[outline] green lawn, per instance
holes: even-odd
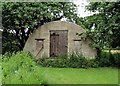
[[[16,53],[18,54],[13,54],[12,57],[4,56],[4,58],[2,62],[2,72],[0,69],[0,79],[2,79],[2,83],[5,84],[118,84],[118,68],[107,67],[101,68],[90,68],[86,69],[80,68],[52,68],[42,67],[34,62],[31,58],[31,57],[26,54]],[[1,68],[1,64],[0,62],[0,66]]]
[[[42,76],[42,77],[45,82],[45,83],[50,84],[118,84],[118,69],[116,68],[93,68],[85,69],[69,68],[41,68],[39,71]]]

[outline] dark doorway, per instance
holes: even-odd
[[[66,30],[51,30],[50,33],[50,57],[56,57],[60,55],[64,55],[67,54],[68,42],[68,31]]]

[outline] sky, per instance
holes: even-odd
[[[84,17],[89,16],[94,14],[94,13],[89,11],[85,9],[85,6],[89,4],[88,0],[72,0],[72,2],[78,6],[78,9],[77,10],[78,14],[80,17]],[[61,21],[66,21],[66,18],[62,18]]]
[[[95,13],[88,11],[86,11],[85,6],[89,4],[88,0],[75,0],[73,1],[77,6],[78,4],[78,13],[80,16],[81,17],[89,16]]]

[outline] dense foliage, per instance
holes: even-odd
[[[88,64],[88,60],[87,59],[86,60],[84,56],[77,54],[74,53],[68,56],[67,55],[59,56],[60,57],[53,59],[49,59],[48,57],[48,59],[45,57],[44,56],[39,60],[38,61],[39,64],[45,67],[53,67],[68,68],[87,68],[89,65],[89,67],[92,66]]]
[[[120,35],[120,26],[119,22],[120,16],[120,10],[119,5],[120,7],[120,2],[95,2],[90,3],[87,7],[88,10],[93,12],[97,12],[96,14],[84,18],[80,18],[77,16],[76,5],[70,2],[33,2],[23,2],[8,2],[6,3],[2,3],[2,15],[3,35],[3,54],[6,52],[11,52],[15,51],[22,50],[30,34],[32,34],[32,32],[40,26],[48,22],[62,19],[63,18],[67,18],[67,21],[71,21],[78,24],[79,25],[83,26],[82,27],[87,29],[87,34],[84,36],[87,37],[89,36],[94,41],[93,46],[94,47],[106,48],[105,47],[119,48],[120,47],[120,43],[119,39]]]
[[[102,67],[108,67],[112,66],[116,67],[120,67],[120,53],[113,53],[113,54],[109,52],[103,52],[99,55],[102,55],[100,57],[96,59],[99,63],[99,66]]]
[[[40,26],[48,22],[62,19],[67,17],[68,21],[73,21],[78,24],[81,25],[81,21],[84,26],[84,28],[88,29],[88,34],[85,34],[92,38],[95,43],[95,47],[99,46],[102,48],[106,47],[119,48],[120,46],[120,39],[119,41],[120,33],[120,26],[119,22],[120,18],[120,2],[100,2],[90,3],[88,7],[88,10],[98,13],[88,17],[82,18],[78,18],[77,14],[76,13],[76,7],[73,3],[59,2],[47,2],[35,3],[29,2],[25,3],[17,2],[10,2],[6,3],[3,3],[2,7],[3,11],[2,13],[3,35],[3,53],[7,52],[11,52],[15,51],[22,50],[30,34],[36,29]],[[57,58],[54,59],[42,58],[35,62],[31,55],[29,54],[22,53],[18,52],[19,53],[14,54],[11,56],[8,54],[3,55],[2,61],[3,77],[3,84],[9,84],[7,83],[18,84],[29,84],[42,84],[46,83],[43,79],[41,75],[38,74],[41,72],[39,66],[49,67],[72,68],[80,68],[99,67],[120,67],[120,53],[113,54],[109,52],[104,52],[100,53],[100,56],[95,59],[89,60],[84,57],[84,56],[77,54],[74,53],[67,56],[61,56]]]
[[[89,83],[94,84],[117,84],[118,82],[118,70],[119,69],[110,67],[108,68],[91,68],[87,69],[79,68],[53,68],[43,67],[39,65],[36,64],[34,60],[30,54],[26,54],[22,52],[18,52],[18,53],[11,55],[13,56],[7,55],[9,54],[2,56],[4,57],[2,61],[3,76],[2,77],[2,84],[3,86],[10,85],[26,85],[28,86],[29,84],[33,86],[36,85],[43,86],[47,86],[55,84],[91,84]],[[78,61],[74,59],[75,63],[76,62]],[[70,59],[73,60],[73,59],[74,58]],[[73,65],[74,67],[76,66],[74,65]],[[59,62],[58,64],[60,65]],[[62,59],[61,61],[63,61]],[[85,59],[84,61],[86,61]],[[89,79],[88,77],[89,75]],[[54,60],[55,62],[55,59]],[[105,77],[107,78],[104,78]]]
[[[89,37],[90,37],[94,40],[95,44],[95,46],[99,46],[101,48],[109,47],[114,48],[119,48],[120,46],[120,39],[119,41],[120,33],[120,21],[119,23],[120,17],[120,1],[118,2],[91,2],[87,7],[88,10],[96,13],[94,15],[83,18],[82,22],[89,31],[88,32]]]
[[[48,22],[62,19],[63,18],[67,18],[68,21],[73,21],[77,18],[76,9],[76,5],[71,2],[6,2],[8,3],[3,3],[2,8],[2,16],[3,34],[3,55],[6,52],[11,52],[15,51],[22,50],[30,34],[32,34],[32,32],[40,26]]]
[[[87,59],[83,56],[79,54],[76,54],[74,53],[67,56],[66,55],[64,56],[60,56],[54,59],[51,59],[47,57],[43,56],[44,57],[40,59],[36,62],[45,67],[53,67],[68,68],[89,68],[104,67],[120,67],[120,53],[116,53],[112,54],[111,52],[102,52],[100,55],[100,57],[96,57],[95,59]]]
[[[12,54],[12,56],[8,55],[4,55],[2,61],[2,69],[3,71],[2,84],[43,84],[45,83],[42,78],[42,77],[39,73],[39,71],[40,73],[39,68],[33,60],[31,55],[23,53],[18,52],[17,54]]]
[[[66,56],[62,56],[55,59],[49,59],[43,58],[36,62],[30,54],[28,54],[21,52],[17,52],[15,55],[13,52],[12,56],[8,55],[9,54],[3,55],[2,62],[2,69],[3,73],[2,80],[2,84],[39,84],[44,85],[48,83],[46,80],[45,75],[46,77],[46,73],[48,73],[48,69],[46,67],[45,71],[43,68],[42,70],[42,66],[47,67],[51,67],[68,68],[84,68],[105,67],[120,67],[120,54],[116,54],[106,53],[105,52],[101,54],[101,58],[93,59],[94,60],[89,60],[85,59],[82,55],[76,54],[72,54],[68,57],[70,58],[66,58]],[[39,63],[40,65],[36,64]]]

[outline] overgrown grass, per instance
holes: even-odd
[[[33,60],[31,55],[23,53],[22,51],[22,53],[18,52],[17,54],[13,54],[12,56],[6,55],[3,56],[2,65],[3,70],[3,74],[2,83],[5,84],[43,84],[44,82],[41,75],[39,73],[38,75],[38,70],[39,68]]]
[[[2,66],[3,68],[3,72],[2,83],[5,84],[117,84],[118,82],[118,69],[116,68],[110,68],[112,67],[106,68],[90,68],[86,69],[80,68],[50,68],[42,67],[39,65],[35,63],[34,59],[32,59],[32,56],[28,54],[18,52],[17,54],[13,54],[12,56],[6,55],[3,56]]]
[[[82,55],[77,53],[73,53],[68,55],[64,55],[54,58],[56,59],[51,59],[52,57],[51,58],[47,57],[44,57],[44,56],[37,61],[37,63],[43,66],[44,67],[52,67],[67,68],[85,68],[94,67],[94,68],[98,67],[98,62],[96,60],[92,59],[93,60],[87,59]]]
[[[44,58],[44,56],[37,61],[38,63],[44,67],[51,67],[55,68],[53,67],[66,68],[90,68],[105,67],[120,67],[120,53],[113,53],[113,54],[110,52],[102,52],[101,54],[100,52],[100,57],[96,57],[95,59],[88,59],[84,57],[84,56],[77,53],[73,53],[69,55],[60,56],[55,58],[56,59],[51,59],[52,57],[50,58],[45,56]]]

